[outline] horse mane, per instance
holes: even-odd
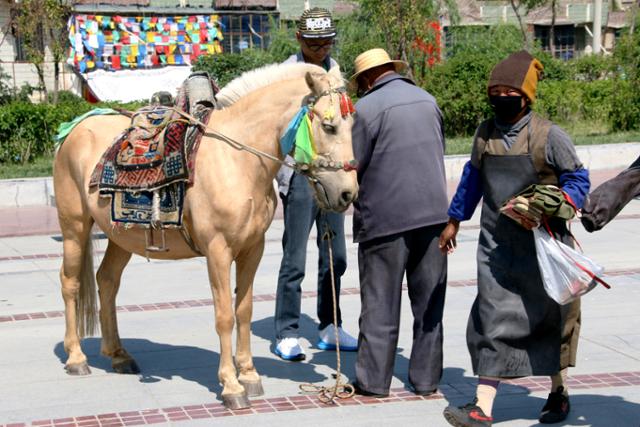
[[[327,73],[323,68],[312,64],[302,63],[285,63],[283,64],[270,64],[244,73],[230,82],[219,91],[216,95],[216,99],[219,107],[223,108],[231,105],[246,95],[256,90],[274,83],[285,80],[302,77],[309,71],[316,72]]]

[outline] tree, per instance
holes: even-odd
[[[54,85],[53,102],[57,104],[57,97],[59,85],[60,69],[60,63],[63,62],[68,41],[67,21],[71,14],[73,8],[68,0],[24,0],[17,4],[12,5],[14,19],[13,24],[16,34],[20,36],[24,44],[28,60],[35,66],[39,81],[40,89],[44,93],[44,98],[48,100],[48,95],[44,77],[44,67],[46,55],[46,48],[48,47],[53,60],[54,72]]]
[[[510,3],[518,21],[521,32],[523,39],[523,45],[527,50],[531,50],[531,40],[529,36],[522,16],[520,12],[522,8],[525,16],[533,9],[545,5],[549,0],[510,0]],[[553,17],[555,20],[555,5],[553,7]],[[555,3],[555,0],[550,0],[552,1]]]
[[[382,35],[386,49],[393,58],[400,59],[409,64],[408,75],[412,77],[419,60],[423,58],[422,54],[414,55],[414,46],[416,41],[428,42],[434,39],[432,28],[429,24],[438,20],[439,15],[447,8],[454,21],[457,19],[457,8],[454,0],[443,0],[443,4],[437,0],[359,0],[363,17],[374,27],[375,31]]]

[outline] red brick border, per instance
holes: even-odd
[[[39,427],[114,427],[164,423],[202,419],[211,419],[232,416],[240,416],[289,411],[350,406],[375,405],[400,402],[443,399],[445,394],[448,398],[472,396],[475,390],[475,381],[471,380],[463,383],[442,384],[438,393],[428,396],[418,396],[403,388],[393,388],[387,398],[378,398],[359,396],[347,399],[337,399],[334,404],[324,404],[313,395],[301,395],[251,400],[252,408],[240,410],[229,410],[220,403],[206,403],[193,405],[120,412],[83,416],[40,420],[0,425],[0,427],[25,427],[29,425]],[[568,387],[573,390],[595,389],[609,387],[624,387],[640,385],[640,371],[586,374],[570,376],[568,380]],[[514,394],[527,394],[533,392],[549,391],[550,383],[547,377],[529,377],[507,382],[520,387],[505,393]]]
[[[204,299],[176,301],[170,302],[151,303],[136,305],[126,305],[117,307],[117,312],[130,312],[153,311],[179,309],[197,307],[213,306],[212,300],[208,298]],[[24,313],[0,316],[0,323],[22,321],[36,320],[50,318],[64,317],[64,311],[50,311],[42,312]],[[605,277],[622,276],[631,275],[640,273],[640,268],[632,269],[615,270],[606,273]],[[467,287],[476,286],[477,281],[474,279],[449,281],[446,286],[453,287]],[[253,296],[253,302],[275,301],[276,295],[274,292],[269,294],[257,294]],[[341,295],[355,295],[359,294],[359,288],[341,288]],[[317,291],[302,291],[302,299],[317,297]],[[407,290],[407,286],[405,283],[402,290]]]

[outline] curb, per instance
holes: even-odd
[[[55,206],[54,190],[51,176],[50,177],[30,178],[0,180],[0,208],[13,208],[31,206]],[[626,143],[582,146],[576,146],[576,152],[586,168],[594,171],[627,167],[634,160],[640,155],[640,142],[630,142]],[[449,181],[457,180],[461,175],[464,165],[469,160],[469,155],[453,155],[445,156],[445,171]]]

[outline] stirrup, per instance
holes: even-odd
[[[152,231],[156,228],[152,226],[145,230],[146,250],[148,252],[167,252],[170,250],[166,247],[165,240],[165,229],[160,226],[161,241],[160,245],[156,245],[154,241],[154,231]]]
[[[165,244],[165,230],[160,219],[160,198],[161,200],[160,190],[153,191],[152,206],[152,217],[149,228],[145,230],[146,250],[148,252],[167,252],[168,250]],[[161,235],[161,243],[159,246],[154,243],[153,229],[160,229]]]

